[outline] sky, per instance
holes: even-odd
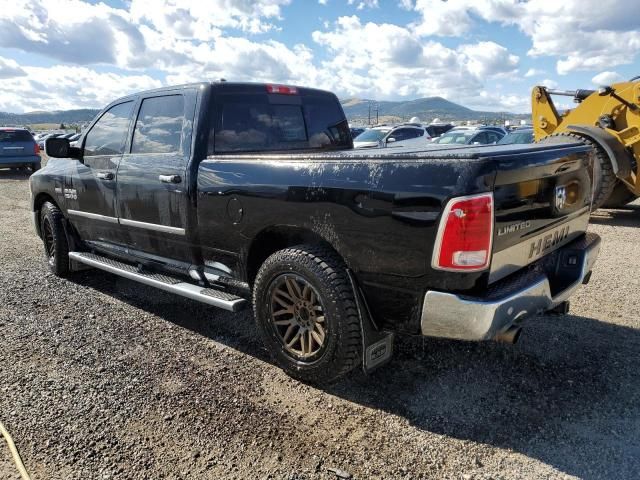
[[[640,75],[640,1],[604,0],[79,0],[0,0],[0,111],[17,112],[79,108],[98,108],[127,93],[168,85],[220,79],[294,84],[332,90],[341,98],[363,98],[381,100],[405,100],[437,95],[477,110],[529,113],[531,88],[536,84],[565,89],[590,88]]]

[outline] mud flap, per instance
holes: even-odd
[[[368,374],[391,360],[393,353],[393,348],[394,336],[393,332],[381,331],[376,327],[371,317],[362,292],[358,286],[353,273],[349,270],[347,270],[348,275],[354,291],[360,320],[362,343],[362,365],[364,373]]]

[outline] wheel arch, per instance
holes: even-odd
[[[42,235],[40,218],[42,206],[47,202],[51,203],[61,210],[60,207],[53,197],[47,192],[40,192],[34,197],[32,205],[32,210],[34,217],[34,226],[39,237],[42,238]]]
[[[619,178],[623,179],[629,177],[633,170],[633,159],[616,137],[602,128],[580,125],[568,125],[565,130],[587,138],[602,148],[607,155],[612,165],[614,174]]]
[[[266,227],[254,237],[249,247],[245,260],[246,279],[251,286],[256,277],[258,271],[263,262],[271,255],[277,251],[296,245],[313,243],[326,245],[336,252],[346,263],[346,259],[340,253],[336,245],[317,232],[303,227],[285,226]]]

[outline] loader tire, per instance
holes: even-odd
[[[579,142],[592,148],[594,155],[593,172],[595,179],[595,184],[593,194],[592,212],[603,206],[611,195],[618,181],[613,170],[613,167],[609,158],[605,151],[595,142],[589,138],[575,133],[567,132],[561,132],[563,133],[553,134],[540,140],[539,143],[561,143],[565,141],[574,143]]]
[[[628,204],[632,202],[638,198],[634,193],[630,191],[628,187],[622,182],[619,180],[617,184],[616,184],[612,193],[607,200],[602,206],[605,208],[618,208],[623,207]]]

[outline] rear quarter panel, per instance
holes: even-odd
[[[279,156],[272,155],[264,157],[228,156],[211,157],[200,164],[198,176],[198,225],[205,261],[216,261],[227,265],[238,278],[246,279],[246,258],[253,241],[263,230],[278,226],[288,226],[305,229],[321,237],[340,253],[349,267],[355,272],[372,306],[386,322],[401,322],[408,318],[407,304],[419,310],[421,293],[429,285],[444,289],[473,287],[482,274],[460,274],[432,271],[429,266],[440,213],[446,200],[452,196],[488,191],[492,186],[494,171],[491,162],[476,160],[429,160],[397,157],[392,160],[381,158],[359,158],[325,155],[321,157],[294,155]]]

